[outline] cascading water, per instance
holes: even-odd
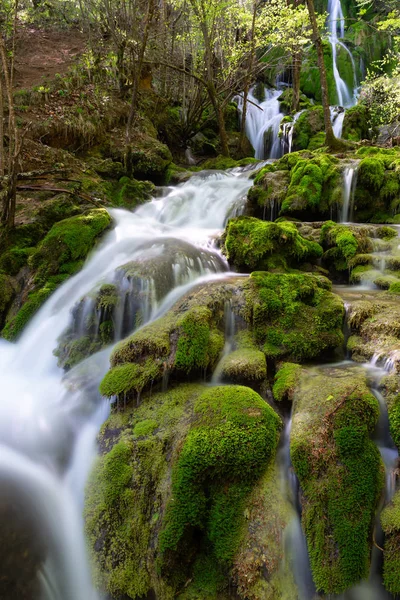
[[[295,124],[300,116],[304,111],[302,110],[294,114],[292,121],[287,122],[282,125],[282,132],[281,143],[283,147],[283,154],[290,153],[292,152],[293,144],[293,140],[294,130]]]
[[[328,27],[330,35],[329,39],[332,51],[333,66],[333,70],[338,100],[338,104],[343,107],[351,107],[354,103],[354,91],[350,89],[341,76],[338,68],[337,47],[342,48],[348,55],[351,62],[353,71],[354,89],[356,88],[356,73],[354,60],[350,51],[340,38],[344,38],[345,30],[345,22],[342,8],[340,0],[329,0],[328,5]]]
[[[265,87],[265,99],[260,102],[253,94],[255,88],[251,88],[248,95],[248,100],[246,118],[246,134],[255,151],[255,157],[259,159],[269,158],[270,159],[279,158],[283,155],[281,142],[279,136],[280,125],[284,115],[280,110],[280,104],[278,99],[282,92],[281,90],[272,90]],[[238,98],[238,108],[240,114],[243,108],[243,99],[240,95]]]
[[[350,165],[344,169],[343,176],[343,203],[340,222],[345,223],[350,221],[352,217],[352,213],[356,186],[357,180],[357,165]]]
[[[41,540],[35,579],[40,583],[40,598],[44,600],[97,600],[98,596],[92,587],[88,562],[86,556],[81,515],[85,482],[95,453],[95,438],[101,424],[108,415],[108,407],[97,393],[98,385],[109,365],[110,347],[94,355],[78,365],[64,377],[53,355],[59,337],[70,325],[72,308],[102,282],[112,280],[117,269],[139,255],[141,251],[145,254],[154,242],[174,238],[179,242],[216,255],[212,240],[230,215],[238,214],[243,206],[243,199],[251,185],[248,177],[236,172],[193,177],[190,181],[171,191],[167,197],[143,205],[133,214],[123,210],[113,210],[112,215],[116,225],[80,273],[75,276],[58,289],[34,318],[17,344],[0,341],[0,370],[3,394],[0,403],[0,505],[4,504],[2,491],[13,489],[38,531],[33,535]],[[150,311],[150,318],[156,318],[165,312],[180,296],[197,283],[228,276],[222,258],[214,261],[215,270],[210,273],[193,263],[182,278],[176,278],[177,286],[166,294],[160,303]],[[83,314],[89,314],[93,307],[90,301]],[[77,323],[82,330],[84,317]],[[31,593],[29,600],[37,600]]]

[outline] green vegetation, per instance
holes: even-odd
[[[280,401],[287,399],[291,401],[293,400],[294,392],[298,384],[302,369],[300,365],[293,363],[283,363],[276,374],[274,381],[273,392],[275,400]]]
[[[316,243],[302,238],[294,224],[290,222],[275,223],[262,221],[251,217],[239,217],[229,221],[227,226],[225,240],[225,251],[228,259],[237,269],[252,270],[270,270],[274,269],[283,270],[290,266],[294,266],[307,261],[319,258],[322,254],[322,248]]]
[[[373,524],[377,505],[383,485],[383,467],[378,449],[370,439],[378,420],[379,410],[377,399],[368,391],[363,371],[353,367],[345,369],[327,368],[303,374],[296,392],[296,402],[291,435],[291,459],[304,493],[302,520],[306,535],[314,581],[318,590],[326,594],[339,594],[368,576]]]
[[[329,281],[323,277],[306,274],[276,274],[259,272],[252,274],[245,288],[246,306],[244,310],[244,316],[251,328],[255,340],[261,347],[267,358],[277,360],[283,358],[290,360],[305,360],[318,357],[341,346],[343,342],[342,327],[344,309],[341,299],[329,291],[330,285]]]
[[[268,464],[276,449],[280,419],[268,405],[254,392],[248,388],[227,386],[215,388],[201,395],[195,403],[195,422],[186,439],[173,474],[172,487],[173,497],[168,506],[160,541],[162,564],[165,568],[185,550],[188,535],[195,529],[201,530],[217,562],[230,564],[240,543],[244,501],[254,483]]]

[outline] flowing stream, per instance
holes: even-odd
[[[107,418],[109,407],[97,392],[98,384],[107,370],[111,347],[91,357],[64,375],[53,354],[58,338],[70,324],[72,308],[99,283],[112,279],[117,268],[133,259],[149,253],[151,247],[176,241],[216,257],[211,269],[187,260],[185,278],[177,278],[177,285],[148,309],[147,318],[152,319],[162,314],[184,293],[197,283],[228,276],[226,264],[215,249],[213,241],[228,217],[241,212],[246,194],[251,185],[247,172],[199,174],[186,183],[170,190],[166,197],[144,204],[134,214],[124,210],[111,210],[115,225],[81,271],[58,289],[35,316],[16,345],[0,339],[0,373],[3,393],[0,402],[0,507],[3,499],[4,490],[13,490],[22,510],[30,516],[40,538],[39,566],[40,599],[45,600],[99,600],[92,586],[83,533],[82,511],[85,483],[96,452],[95,440],[101,423]],[[154,261],[163,255],[155,253]]]

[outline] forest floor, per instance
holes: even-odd
[[[15,71],[15,89],[23,89],[41,85],[47,80],[53,78],[57,74],[65,74],[70,67],[83,52],[85,47],[85,35],[76,29],[62,31],[53,29],[44,30],[29,26],[19,28],[16,50]]]

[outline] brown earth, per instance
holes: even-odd
[[[22,89],[43,84],[48,79],[54,78],[57,73],[64,74],[82,53],[85,48],[85,35],[76,29],[66,31],[54,30],[40,30],[32,26],[26,27],[20,25],[17,38],[15,68],[15,89]]]

